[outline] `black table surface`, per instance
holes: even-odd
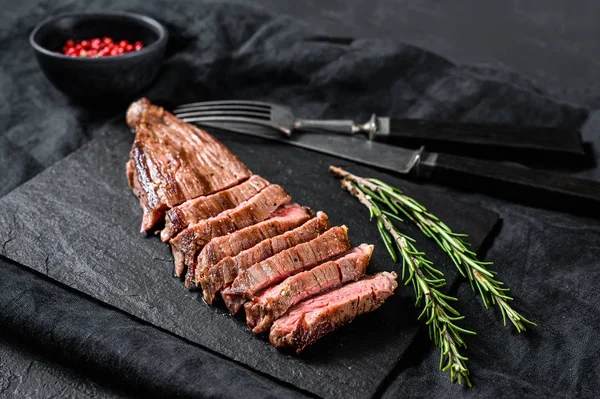
[[[595,143],[596,148],[600,147],[600,140],[595,133],[600,125],[600,86],[600,71],[598,67],[600,50],[598,19],[600,13],[595,0],[569,1],[565,0],[487,1],[468,0],[457,2],[440,2],[433,0],[410,2],[391,0],[355,0],[350,4],[343,0],[327,0],[300,2],[282,2],[278,0],[253,0],[249,2],[305,20],[334,35],[361,37],[392,37],[436,52],[458,63],[488,63],[492,65],[506,65],[530,79],[552,95],[588,107],[592,112],[583,134],[586,141]],[[105,379],[71,368],[67,359],[60,359],[38,347],[31,348],[22,337],[6,336],[0,327],[0,397],[82,397],[97,398],[128,397],[136,394]],[[505,220],[501,234],[510,234],[511,206],[504,202],[476,195],[468,200],[498,211]],[[31,6],[36,2],[32,0],[11,1],[0,0],[0,8],[5,15]],[[503,249],[493,245],[488,252],[489,258],[501,259]],[[598,179],[600,174],[597,168],[591,168],[577,174]],[[551,215],[539,211],[540,224],[551,223]],[[597,361],[590,375],[600,378]],[[577,392],[584,397],[594,394],[584,388]],[[481,382],[503,384],[502,375],[497,380]],[[416,371],[433,365],[416,365]],[[515,285],[515,296],[519,295],[519,287]],[[552,392],[560,397],[561,392]]]

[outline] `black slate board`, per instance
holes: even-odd
[[[0,232],[1,254],[78,290],[191,341],[307,391],[326,397],[371,397],[407,348],[420,326],[414,319],[413,301],[407,288],[401,286],[392,298],[376,312],[364,316],[325,338],[299,356],[275,350],[265,337],[255,337],[241,320],[229,316],[222,307],[210,307],[202,302],[198,293],[188,292],[178,279],[171,277],[173,268],[170,250],[155,237],[146,237],[138,233],[141,217],[139,205],[127,186],[124,167],[133,138],[123,126],[77,151],[0,200]],[[373,225],[368,225],[368,215],[358,202],[339,188],[339,182],[327,172],[329,164],[345,166],[358,174],[383,177],[401,186],[428,206],[456,230],[469,233],[474,249],[478,249],[499,219],[495,213],[455,202],[450,198],[438,198],[427,188],[356,165],[281,144],[232,134],[218,133],[218,137],[255,172],[285,187],[297,202],[328,213],[333,224],[347,224],[353,244],[364,242],[377,244],[369,272],[401,269],[390,261]],[[449,284],[454,281],[453,267],[442,254],[410,225],[405,230],[418,239],[418,247],[429,253],[448,274]]]

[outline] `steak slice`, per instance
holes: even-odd
[[[254,246],[264,240],[279,235],[300,225],[309,220],[312,215],[312,211],[308,208],[295,204],[290,204],[278,208],[267,220],[234,232],[225,236],[213,238],[200,252],[196,260],[188,269],[185,281],[186,287],[190,288],[194,279],[196,286],[200,285],[200,280],[201,276],[207,268],[216,264],[221,260],[229,256],[234,256],[241,252]]]
[[[255,264],[237,276],[230,287],[222,291],[222,296],[226,305],[232,314],[236,313],[247,300],[251,299],[261,290],[279,282],[292,275],[315,266],[323,261],[347,251],[351,248],[346,226],[332,228],[323,234],[312,240],[281,252],[261,262]]]
[[[268,218],[277,208],[291,200],[289,194],[278,185],[270,185],[248,200],[243,202],[236,207],[225,211],[215,217],[203,220],[196,224],[190,226],[181,232],[177,236],[170,240],[171,247],[175,261],[176,276],[181,276],[185,268],[193,263],[197,254],[212,238],[226,235],[232,232],[255,224]]]
[[[283,234],[262,241],[256,245],[239,253],[235,257],[228,256],[216,264],[206,269],[199,278],[202,287],[204,298],[207,303],[212,304],[216,293],[233,282],[236,277],[251,266],[272,256],[282,251],[302,243],[307,242],[315,238],[330,228],[329,220],[326,214],[322,212],[318,212],[317,216],[313,219],[294,229]]]
[[[271,328],[269,339],[272,344],[277,347],[292,347],[299,353],[308,346],[314,344],[318,339],[340,327],[354,320],[357,316],[377,309],[386,299],[392,295],[397,286],[397,276],[395,272],[385,272],[365,277],[360,280],[309,299],[296,305],[284,316],[276,321]]]
[[[175,207],[166,212],[165,223],[165,227],[160,234],[162,242],[166,242],[182,230],[205,219],[216,216],[225,210],[233,208],[255,195],[271,183],[256,174],[244,182],[238,185],[211,195],[199,197],[195,199],[186,201],[182,204]]]
[[[141,230],[148,231],[161,221],[167,210],[190,199],[209,194],[231,187],[250,177],[252,173],[226,147],[205,131],[180,120],[162,108],[151,104],[147,99],[143,98],[131,104],[127,112],[127,122],[136,133],[127,168],[127,173],[130,187],[138,197],[144,213]]]
[[[312,269],[297,274],[288,278],[281,283],[266,290],[245,305],[247,323],[254,333],[261,333],[267,331],[275,320],[287,312],[289,308],[303,300],[347,282],[356,280],[364,275],[373,251],[373,245],[362,244],[338,259],[324,263]]]

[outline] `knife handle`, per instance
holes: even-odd
[[[556,128],[534,127],[528,127],[498,124],[482,124],[412,119],[390,118],[389,123],[389,133],[377,133],[376,138],[383,141],[404,143],[411,142],[431,148],[443,148],[443,152],[448,153],[451,146],[453,153],[464,153],[470,146],[482,151],[489,151],[496,150],[507,159],[509,155],[520,154],[524,155],[533,153],[553,155],[565,154],[573,158],[583,157],[585,152],[580,133],[576,130]]]
[[[422,175],[426,173],[432,179],[446,185],[453,185],[502,196],[511,199],[531,204],[578,213],[583,212],[592,212],[596,215],[600,215],[600,181],[588,180],[542,170],[504,164],[486,160],[476,159],[448,154],[440,154],[430,153],[423,157],[418,173]]]

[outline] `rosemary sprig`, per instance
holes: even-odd
[[[456,322],[465,318],[459,312],[450,305],[448,301],[457,301],[455,297],[441,293],[440,289],[446,285],[443,273],[434,267],[432,262],[426,259],[424,253],[417,250],[414,245],[414,240],[400,232],[392,223],[390,219],[402,221],[399,217],[381,209],[371,196],[367,194],[349,180],[344,178],[341,185],[369,209],[371,219],[375,219],[383,241],[393,260],[398,261],[398,253],[402,260],[402,279],[406,285],[412,283],[416,298],[416,306],[423,304],[423,309],[418,319],[426,317],[430,338],[440,349],[440,370],[445,371],[449,370],[451,382],[462,384],[463,380],[467,386],[471,387],[469,372],[465,363],[468,359],[460,354],[459,347],[467,347],[461,334],[475,334],[475,332],[459,327]]]
[[[495,279],[496,272],[492,271],[486,267],[493,262],[485,262],[478,260],[476,253],[467,248],[471,245],[463,239],[468,235],[454,233],[451,229],[434,215],[428,212],[425,207],[415,200],[403,194],[401,190],[376,179],[368,179],[356,176],[340,168],[331,166],[330,171],[346,180],[350,181],[376,201],[386,206],[394,216],[402,214],[415,223],[426,236],[434,240],[449,256],[463,277],[468,279],[473,290],[477,287],[485,307],[488,308],[490,304],[498,306],[502,314],[504,326],[508,317],[519,333],[526,330],[525,323],[536,326],[533,322],[527,319],[515,310],[508,302],[514,299],[508,295],[510,289],[501,282]]]

